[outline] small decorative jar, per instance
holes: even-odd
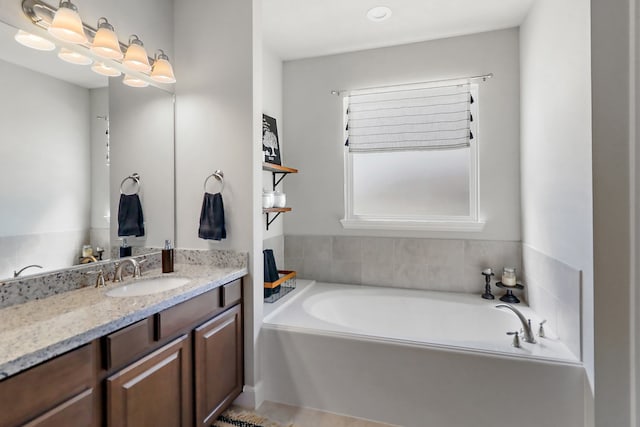
[[[273,206],[281,208],[286,206],[286,196],[285,194],[278,191],[275,191],[273,195],[274,195],[274,202]]]
[[[505,286],[509,287],[513,287],[516,286],[516,277],[515,268],[504,267],[501,279],[501,283]]]
[[[274,207],[274,192],[270,191],[263,191],[262,198],[262,207],[265,208],[270,208]]]

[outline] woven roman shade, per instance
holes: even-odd
[[[405,88],[393,87],[368,90],[352,91],[345,100],[346,125],[345,129],[346,143],[350,152],[390,151],[461,148],[469,146],[473,136],[471,125],[473,121],[472,106],[474,102],[469,83],[436,87],[419,87]]]

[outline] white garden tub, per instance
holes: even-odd
[[[497,427],[515,425],[521,427],[560,426],[583,426],[584,371],[580,362],[554,334],[551,325],[545,325],[547,336],[533,345],[522,341],[521,348],[514,348],[505,332],[520,330],[521,323],[511,311],[494,308],[500,300],[486,301],[477,295],[320,283],[314,283],[296,291],[265,317],[262,337],[263,347],[262,370],[266,400],[307,407],[406,426],[431,427]],[[536,333],[539,318],[527,307],[519,303],[516,308],[532,321]]]

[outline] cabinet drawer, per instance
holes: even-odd
[[[2,402],[2,414],[0,418],[0,427],[19,425],[42,414],[81,392],[91,387],[93,382],[95,353],[92,345],[88,344],[7,379],[0,383],[0,402]]]
[[[149,349],[153,342],[153,323],[151,319],[147,318],[136,323],[126,327],[116,332],[104,337],[104,368],[108,370],[121,366],[129,362],[136,356],[142,354],[145,350]]]
[[[242,297],[242,284],[240,279],[239,279],[223,286],[221,290],[221,306],[224,308],[231,306],[241,301]]]
[[[221,308],[220,301],[220,289],[216,288],[192,299],[179,304],[155,315],[156,321],[156,338],[160,340],[174,335],[193,325],[198,321],[208,316]]]
[[[91,426],[94,418],[93,410],[94,406],[92,388],[85,391],[50,410],[36,419],[24,425],[24,427],[57,427],[61,426],[70,427],[75,426],[82,427]]]

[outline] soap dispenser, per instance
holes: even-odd
[[[162,251],[162,273],[169,273],[174,272],[174,250],[171,244],[171,240],[165,240],[165,245]]]
[[[132,250],[131,246],[128,246],[127,239],[123,237],[122,242],[122,243],[119,249],[119,254],[121,259],[127,257],[132,256]]]

